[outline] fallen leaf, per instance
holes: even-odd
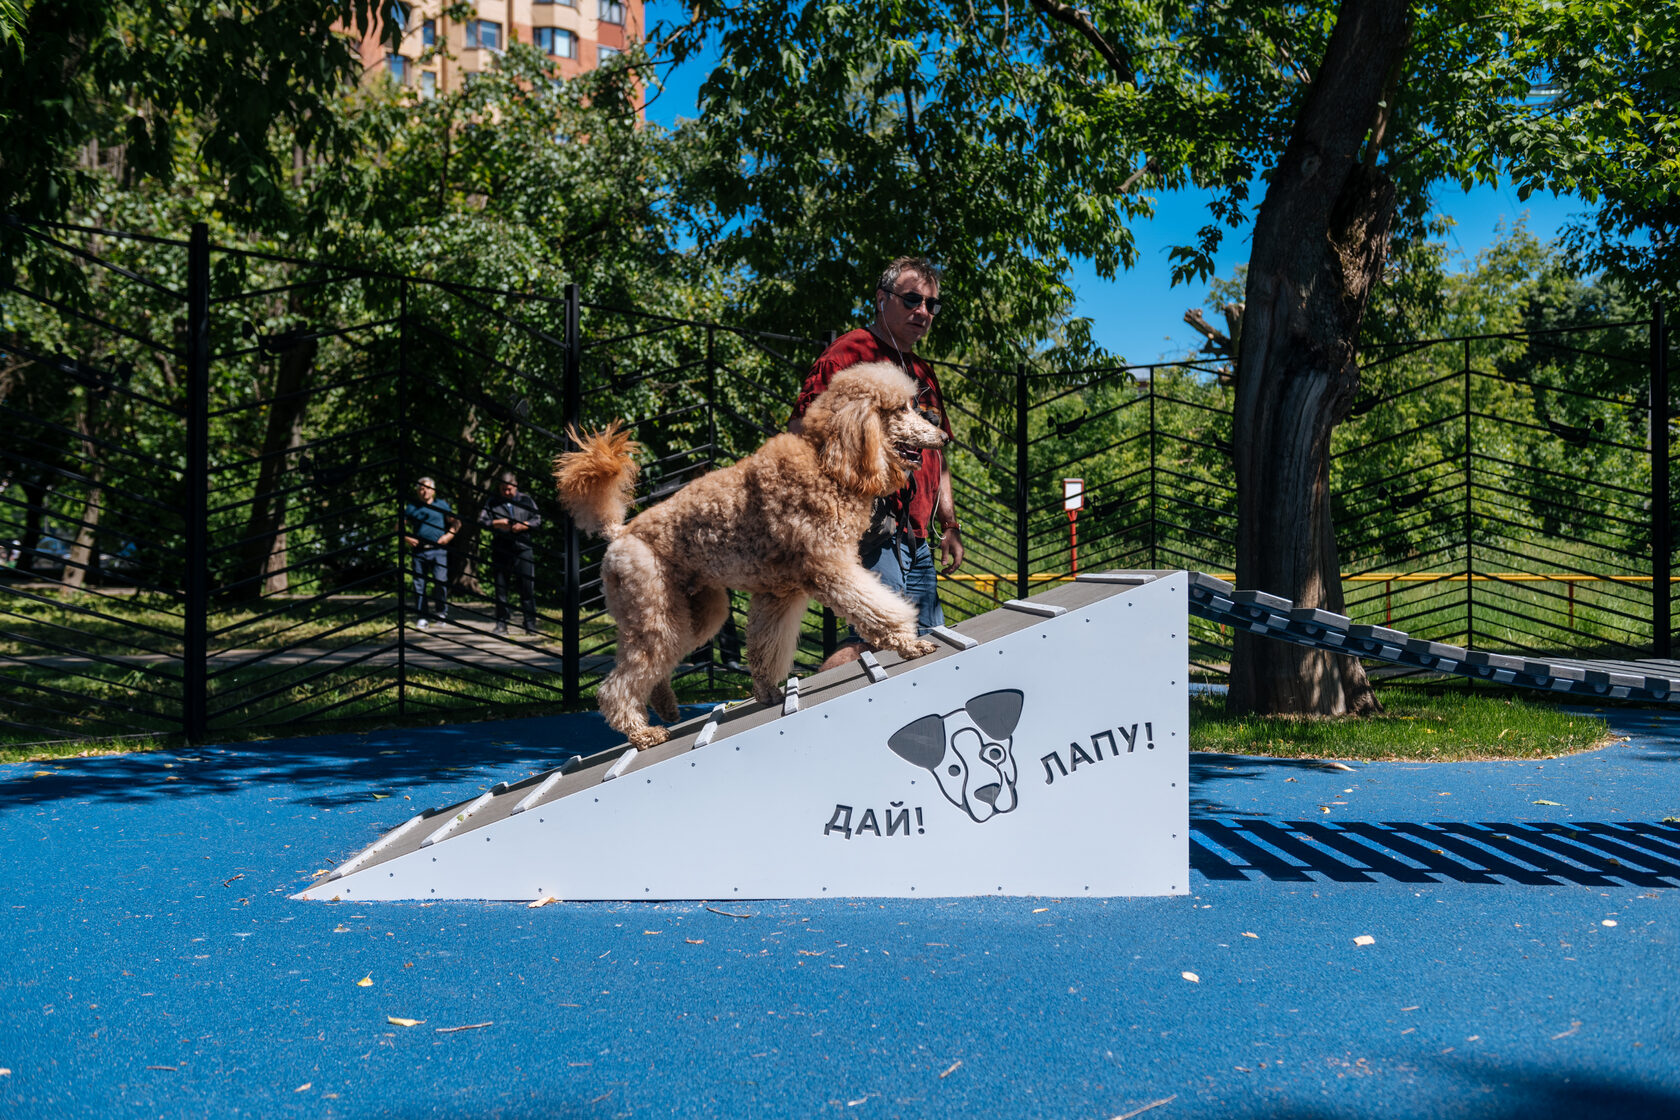
[[[4,1067],[0,1067],[0,1076],[11,1076],[12,1070]]]
[[[1553,1041],[1559,1040],[1577,1034],[1582,1023],[1579,1021],[1572,1021],[1569,1029],[1551,1037]]]
[[[1355,768],[1344,763],[1332,761],[1328,764],[1331,769],[1346,771],[1353,771]]]
[[[948,1076],[962,1066],[963,1062],[958,1060],[940,1074],[938,1078],[943,1079]]]
[[[1607,927],[1615,927],[1619,924],[1614,920],[1610,919],[1601,920],[1601,925]]]
[[[1531,804],[1561,807],[1560,803],[1553,801],[1541,799],[1534,800]]]
[[[1047,912],[1048,908],[1046,907],[1041,907],[1033,910],[1032,913],[1036,914],[1041,913]]]
[[[371,978],[371,973],[355,983],[357,986],[366,987],[373,986],[373,982]]]
[[[527,904],[527,908],[536,908],[555,903],[559,900],[553,896],[546,896]]]
[[[695,945],[704,944],[704,939],[685,939],[686,943]]]
[[[814,951],[801,949],[796,951],[798,955],[817,957],[824,955],[824,951]]]
[[[175,1066],[152,1065],[145,1067],[148,1070],[173,1071],[177,1071],[179,1067]]]
[[[657,935],[661,934],[664,931],[652,930],[644,930],[643,934],[648,936]]]
[[[373,793],[371,796],[375,801],[380,800],[387,799],[392,795],[386,794]]]
[[[332,932],[337,933],[348,932],[350,928],[340,923]]]
[[[387,1016],[387,1022],[391,1024],[406,1027],[411,1027],[423,1024],[426,1020],[422,1020],[392,1016]]]
[[[1258,939],[1258,934],[1250,932],[1244,932],[1242,936],[1250,938]]]
[[[1374,937],[1369,935],[1359,935],[1354,938],[1354,944],[1361,946],[1367,946],[1375,943]]]
[[[1176,1099],[1177,1094],[1165,1098],[1150,1102],[1128,1112],[1116,1116],[1112,1120],[1131,1120],[1145,1112],[1170,1103]]]
[[[493,1020],[484,1022],[444,1028],[435,1028],[435,1033],[450,1033],[467,1030],[485,1028],[493,1025]]]
[[[300,1093],[312,1088],[312,1082],[307,1082],[295,1088],[294,1093]]]
[[[1181,976],[1184,980],[1195,983],[1199,983],[1199,977],[1195,972],[1185,971],[1181,972]]]

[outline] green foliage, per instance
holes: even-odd
[[[354,157],[357,139],[344,125],[340,96],[353,88],[362,71],[356,44],[363,33],[397,34],[397,28],[378,19],[384,0],[238,0],[211,5],[174,0],[36,0],[0,15],[0,209],[33,218],[58,218],[97,190],[97,168],[103,164],[128,184],[208,171],[220,207],[257,226],[287,225],[294,221],[287,192],[292,150],[274,144],[278,130],[305,156],[345,163]]]

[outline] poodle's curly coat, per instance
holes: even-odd
[[[876,499],[902,489],[923,449],[941,447],[947,437],[913,410],[915,383],[895,365],[879,361],[841,370],[806,412],[801,433],[775,435],[751,456],[698,479],[626,523],[637,476],[633,442],[617,424],[577,441],[580,449],[557,458],[555,474],[560,500],[581,529],[609,540],[602,569],[606,603],[618,627],[617,664],[599,690],[599,705],[608,722],[641,750],[666,740],[667,730],[647,723],[648,704],[667,722],[678,718],[670,674],[686,654],[711,639],[729,615],[729,588],[751,593],[747,630],[748,660],[756,699],[772,703],[793,662],[802,617],[812,597],[844,617],[869,643],[913,658],[937,648],[917,635],[915,609],[861,565],[857,551]]]

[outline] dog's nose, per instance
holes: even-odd
[[[988,805],[994,806],[1001,791],[1001,784],[993,783],[976,788],[971,795],[978,800]]]

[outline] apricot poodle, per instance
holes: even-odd
[[[751,593],[746,641],[755,699],[772,704],[792,666],[802,618],[812,597],[842,616],[872,645],[912,658],[934,651],[935,644],[917,636],[915,609],[862,566],[857,553],[876,499],[903,488],[923,449],[943,446],[945,435],[913,411],[914,382],[896,366],[885,362],[859,365],[838,373],[805,413],[801,434],[777,434],[753,454],[694,482],[625,523],[638,472],[630,435],[616,424],[586,437],[573,436],[580,449],[557,457],[555,473],[560,500],[580,528],[609,541],[602,567],[606,604],[618,627],[617,664],[599,689],[599,705],[608,722],[640,750],[667,740],[668,732],[647,722],[648,704],[668,723],[678,716],[670,675],[686,654],[711,639],[729,616],[729,588]]]

